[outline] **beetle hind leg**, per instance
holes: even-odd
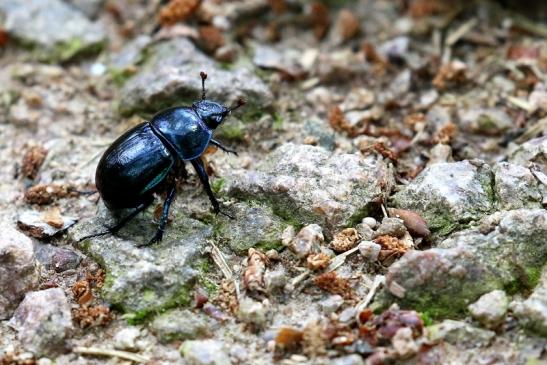
[[[155,234],[149,242],[145,244],[138,245],[139,247],[144,246],[150,245],[154,243],[160,242],[162,240],[165,229],[168,219],[169,214],[170,206],[175,197],[176,189],[176,185],[173,185],[169,190],[166,198],[164,202],[163,207],[162,213],[158,227]]]
[[[90,238],[103,236],[109,234],[115,234],[122,228],[131,220],[141,212],[145,210],[153,201],[153,197],[151,197],[142,203],[137,206],[131,213],[124,217],[113,226],[111,227],[106,227],[106,231],[95,234],[89,235],[79,239],[78,243],[79,242]]]

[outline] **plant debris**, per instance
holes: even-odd
[[[34,180],[37,176],[41,166],[44,162],[48,152],[44,147],[36,145],[29,148],[26,152],[23,157],[21,168],[21,175],[29,179]]]
[[[321,289],[326,291],[332,294],[337,294],[341,296],[345,299],[352,299],[356,296],[350,284],[349,280],[338,276],[337,272],[325,272],[327,273],[320,274],[315,277],[314,280],[315,285]]]

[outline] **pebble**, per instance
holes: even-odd
[[[506,315],[509,303],[509,300],[506,294],[503,290],[495,290],[481,296],[475,303],[471,304],[468,308],[472,316],[483,325],[488,328],[493,328],[502,323]]]

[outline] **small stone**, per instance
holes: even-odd
[[[57,216],[54,221],[52,217],[45,215],[41,212],[28,210],[19,214],[17,223],[19,228],[32,237],[41,238],[51,237],[60,232],[65,230],[76,223],[77,218],[66,216]]]
[[[419,348],[418,343],[414,340],[413,335],[412,329],[409,327],[403,327],[398,329],[392,339],[392,343],[393,347],[399,358],[405,359],[414,355],[418,352]]]
[[[378,244],[374,242],[370,241],[362,241],[359,245],[359,251],[362,256],[368,260],[372,262],[373,262],[377,261],[382,247]]]
[[[344,300],[342,296],[338,295],[332,295],[327,298],[323,300],[319,303],[321,309],[327,314],[333,313],[337,311],[344,303]]]
[[[120,114],[129,116],[133,114],[150,115],[170,105],[191,105],[201,94],[201,83],[199,77],[200,71],[206,70],[208,75],[207,82],[207,98],[230,106],[239,98],[244,97],[247,102],[245,108],[241,108],[237,111],[237,115],[256,114],[256,108],[267,108],[273,101],[273,97],[267,85],[263,82],[253,73],[244,68],[236,68],[229,71],[222,69],[219,65],[197,49],[194,44],[185,38],[178,37],[164,42],[155,42],[147,47],[145,53],[152,56],[146,58],[139,72],[125,83],[120,93],[119,108]]]
[[[536,178],[534,176],[528,168],[506,162],[502,162],[495,165],[493,169],[494,175],[494,188],[497,199],[502,209],[507,210],[526,208],[541,208],[542,195],[540,192]]]
[[[189,310],[184,309],[175,309],[157,316],[151,324],[151,330],[158,338],[161,342],[166,343],[175,340],[189,340],[203,337],[207,337],[211,335],[212,331],[207,317],[199,313],[195,313]]]
[[[407,57],[408,50],[410,42],[410,38],[406,36],[399,36],[385,42],[378,48],[378,53],[382,55],[388,59],[397,62],[403,60]]]
[[[354,110],[363,110],[367,108],[373,104],[375,100],[375,94],[371,91],[367,89],[363,88],[353,88],[349,93],[344,100],[340,107],[343,112]]]
[[[403,220],[399,218],[391,218],[387,217],[382,220],[382,222],[378,228],[375,233],[374,238],[386,235],[399,238],[403,237],[407,233],[407,229],[405,225]]]
[[[136,343],[137,339],[141,334],[140,330],[136,327],[128,327],[130,328],[125,328],[116,333],[114,337],[114,347],[121,350],[125,350],[134,351],[138,350]]]
[[[345,309],[339,314],[338,320],[342,323],[349,325],[356,321],[357,310],[353,307],[349,307]]]
[[[332,364],[335,365],[364,365],[365,363],[362,357],[356,354],[351,354],[353,355],[348,355],[334,359],[332,360]]]
[[[457,345],[466,348],[470,348],[484,346],[488,345],[496,336],[495,332],[474,327],[467,323],[459,321],[449,320],[444,320],[443,322],[427,327],[427,333],[428,337],[431,341],[435,341],[443,340],[453,345]]]
[[[273,271],[267,271],[264,276],[265,288],[268,293],[272,293],[277,291],[281,291],[287,283],[287,275],[284,267],[280,266],[279,268]]]
[[[262,205],[242,203],[236,203],[231,208],[231,213],[236,219],[225,217],[216,220],[215,232],[234,251],[239,254],[246,254],[250,248],[258,247],[266,249],[272,248],[277,249],[282,248],[282,237],[285,230],[289,226],[282,219],[275,215],[270,207]]]
[[[543,270],[538,284],[535,288],[530,296],[525,301],[511,303],[511,308],[514,314],[518,319],[520,324],[524,327],[529,329],[544,337],[547,337],[547,265]]]
[[[526,142],[521,144],[510,156],[508,162],[520,165],[525,167],[529,165],[529,161],[535,163],[539,166],[547,166],[547,136],[544,136],[529,140]]]
[[[333,40],[335,44],[340,44],[352,38],[358,34],[360,29],[359,19],[348,9],[341,9],[338,15],[333,28]]]
[[[452,149],[448,144],[438,143],[430,150],[429,159],[427,166],[430,166],[439,163],[453,162]]]
[[[372,228],[368,225],[363,223],[359,223],[355,227],[360,237],[364,240],[372,240],[374,236],[374,232]]]
[[[0,320],[8,319],[24,297],[27,292],[33,290],[38,286],[39,276],[39,269],[36,263],[34,247],[32,240],[18,231],[10,225],[3,223],[0,226]]]
[[[72,328],[72,323],[70,306],[66,297],[62,289],[55,288],[28,293],[23,301],[19,306],[9,324],[13,328],[18,331],[18,337],[22,343],[25,349],[33,352],[38,356],[51,356],[59,353],[65,351],[65,340]]]
[[[185,341],[181,346],[179,350],[188,364],[189,365],[232,365],[228,355],[228,351],[227,347],[223,342],[215,340],[193,340],[191,341]]]
[[[311,224],[306,226],[302,228],[294,238],[289,245],[289,249],[299,258],[303,258],[307,257],[310,253],[316,253],[320,251],[320,247],[324,242],[324,238],[321,226],[315,224]]]
[[[494,328],[503,322],[508,308],[509,302],[507,295],[503,290],[495,290],[480,297],[479,300],[469,306],[468,309],[473,317],[487,328]]]
[[[374,229],[377,227],[378,223],[376,219],[372,217],[366,217],[364,218],[363,218],[361,223],[364,224],[368,225],[370,228]]]
[[[259,328],[261,328],[265,326],[267,322],[267,309],[265,305],[261,302],[256,301],[248,297],[246,297],[239,301],[238,319],[246,323],[252,324]]]
[[[469,110],[464,110],[459,113],[459,121],[461,129],[465,131],[469,131],[476,133],[490,135],[500,135],[514,127],[514,125],[510,117],[503,111],[499,109],[471,109]]]
[[[38,244],[36,247],[36,257],[42,266],[48,270],[53,270],[57,272],[62,272],[67,270],[74,269],[81,263],[81,257],[71,249],[47,244]]]
[[[69,5],[59,0],[13,0],[0,2],[0,13],[4,13],[4,27],[14,39],[27,46],[34,46],[32,54],[40,60],[49,61],[67,61],[83,53],[96,52],[102,48],[105,40],[105,33],[102,27],[97,24],[92,23],[79,12]]]

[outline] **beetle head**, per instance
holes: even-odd
[[[231,109],[224,106],[218,103],[207,100],[201,100],[192,104],[193,108],[200,118],[210,129],[214,129],[218,127],[222,122],[226,116],[230,113]]]

